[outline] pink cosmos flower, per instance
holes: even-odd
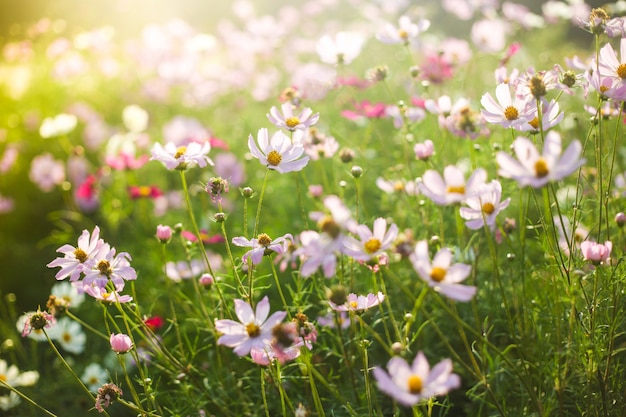
[[[477,291],[477,287],[458,284],[467,278],[471,271],[471,266],[466,264],[458,263],[452,264],[453,258],[452,252],[447,248],[443,248],[438,251],[433,258],[432,263],[430,260],[427,241],[423,240],[416,243],[415,250],[410,256],[413,267],[420,277],[431,287],[437,291],[454,300],[461,301],[468,301],[472,299]]]
[[[83,230],[76,247],[67,244],[60,247],[57,252],[64,254],[64,258],[57,258],[46,265],[50,268],[61,267],[55,276],[56,280],[62,280],[70,276],[70,281],[77,281],[83,272],[92,268],[96,263],[96,261],[100,256],[101,251],[109,251],[109,246],[99,237],[100,229],[96,225],[91,235],[87,230]]]
[[[598,62],[599,72],[601,77],[610,77],[616,81],[618,87],[626,85],[625,78],[626,80],[626,39],[622,38],[620,41],[620,53],[621,61],[617,56],[611,44],[608,43],[600,49]]]
[[[281,112],[274,106],[271,107],[270,112],[266,115],[269,121],[279,128],[284,128],[290,131],[299,130],[305,130],[319,121],[319,113],[314,114],[310,108],[305,108],[297,114],[294,114],[294,107],[290,102],[286,102],[281,105]]]
[[[366,310],[379,304],[383,302],[385,297],[383,293],[379,291],[376,295],[371,293],[366,296],[361,295],[357,295],[353,293],[349,294],[345,303],[341,305],[338,305],[329,300],[329,304],[332,309],[336,311],[359,311]]]
[[[612,76],[603,76],[599,71],[585,71],[584,77],[589,86],[599,93],[601,98],[608,99],[612,99],[618,101],[626,101],[626,85],[620,80]]]
[[[253,311],[251,305],[240,299],[235,299],[235,312],[240,322],[228,319],[216,320],[215,325],[216,330],[222,334],[218,340],[218,344],[227,346],[233,348],[234,353],[240,356],[247,355],[253,349],[258,349],[263,350],[268,342],[272,340],[272,329],[282,321],[288,314],[284,311],[279,311],[275,312],[268,318],[270,307],[268,297],[266,296],[257,304],[255,312]]]
[[[487,225],[490,229],[494,229],[496,224],[496,216],[510,204],[510,197],[501,202],[502,188],[500,182],[496,180],[492,180],[491,182],[481,185],[478,190],[476,196],[468,198],[462,202],[468,206],[460,208],[460,215],[463,219],[467,220],[466,225],[469,229],[475,230]]]
[[[28,336],[33,330],[37,331],[39,330],[52,328],[56,323],[56,319],[50,314],[44,311],[39,310],[27,316],[24,325],[21,335],[24,337]]]
[[[149,160],[154,160],[162,162],[167,169],[185,170],[197,164],[201,168],[207,165],[213,165],[212,161],[207,155],[211,148],[209,141],[202,144],[193,141],[186,146],[177,146],[171,142],[167,142],[164,148],[160,143],[155,143],[151,151],[152,156]]]
[[[537,109],[534,105],[535,110],[534,113],[535,117],[527,123],[519,126],[518,130],[525,132],[530,132],[533,134],[537,134],[542,130],[546,132],[553,127],[560,123],[564,117],[564,112],[561,112],[557,101],[551,100],[548,104],[547,100],[542,100],[542,107],[541,105],[542,116],[541,123],[542,129],[540,129]]]
[[[44,153],[33,158],[29,174],[29,178],[44,192],[49,192],[53,190],[55,186],[59,185],[65,181],[65,168],[63,162],[54,159],[53,155],[49,153]]]
[[[591,262],[595,265],[609,264],[610,258],[612,247],[612,241],[607,241],[603,244],[590,241],[586,240],[580,243],[580,249],[584,259]]]
[[[253,265],[257,265],[261,263],[263,256],[272,252],[279,254],[283,253],[287,250],[289,245],[293,240],[293,236],[290,234],[286,234],[278,238],[273,240],[266,233],[261,233],[256,238],[248,239],[242,236],[233,238],[232,243],[237,246],[244,247],[249,247],[253,248],[244,254],[242,258],[243,262],[246,264],[249,258]]]
[[[323,316],[319,316],[317,319],[317,323],[321,326],[332,328],[336,328],[338,324],[342,329],[347,329],[350,325],[350,319],[346,311],[340,311],[337,313],[330,312]]]
[[[578,140],[574,140],[562,155],[561,136],[557,133],[551,130],[545,138],[543,153],[539,154],[532,141],[524,137],[518,137],[513,143],[513,148],[517,159],[503,151],[498,152],[496,160],[500,168],[498,172],[502,177],[516,179],[521,187],[530,185],[534,188],[540,188],[549,182],[561,180],[575,171],[584,164],[585,160],[581,158],[582,146]]]
[[[281,131],[278,131],[269,138],[267,128],[261,128],[258,132],[257,136],[258,146],[253,136],[249,134],[248,146],[251,154],[269,169],[275,170],[281,174],[289,172],[302,170],[307,164],[309,160],[309,156],[302,156],[304,152],[304,147],[300,144],[292,144],[290,138]]]
[[[372,372],[378,383],[379,389],[405,406],[412,406],[417,404],[422,400],[435,396],[447,394],[449,390],[460,387],[460,377],[452,372],[452,362],[449,358],[442,360],[431,369],[425,355],[419,351],[411,366],[402,358],[398,356],[392,357],[387,364],[388,373],[379,367],[374,368]]]
[[[473,23],[471,30],[471,40],[478,49],[484,52],[491,53],[499,52],[503,50],[506,44],[507,23],[500,19],[483,19]]]
[[[425,117],[426,113],[424,109],[420,107],[406,106],[402,109],[397,105],[388,105],[385,109],[385,116],[391,118],[396,129],[400,129],[405,123],[414,123],[423,120]]]
[[[376,184],[379,189],[388,194],[398,193],[410,195],[418,195],[419,193],[418,183],[415,180],[411,181],[407,181],[402,179],[394,180],[387,180],[381,177],[376,179]]]
[[[385,116],[385,110],[386,106],[383,102],[376,103],[372,103],[366,99],[362,101],[353,103],[355,110],[345,110],[341,111],[341,115],[349,120],[356,121],[364,119],[377,118],[381,118]]]
[[[111,334],[110,339],[110,344],[113,351],[117,353],[125,353],[131,350],[133,346],[131,338],[125,334],[120,333],[118,334]]]
[[[83,281],[83,285],[95,285],[105,288],[109,281],[113,283],[117,292],[123,289],[126,280],[134,280],[138,277],[135,269],[130,266],[131,256],[126,252],[121,252],[116,254],[116,248],[111,248],[107,251],[100,250],[92,268],[83,271],[85,275]],[[105,245],[108,249],[108,244]]]
[[[367,226],[362,224],[357,226],[355,231],[358,235],[360,240],[350,238],[346,240],[344,248],[344,253],[356,260],[365,262],[371,259],[375,259],[389,249],[396,238],[398,234],[398,228],[396,224],[392,223],[387,231],[387,221],[383,218],[377,218],[374,222],[372,231]]]
[[[516,128],[529,122],[533,119],[533,107],[530,105],[532,97],[516,95],[512,100],[510,88],[507,84],[501,83],[496,88],[496,94],[497,102],[489,93],[485,93],[481,99],[481,103],[484,108],[481,112],[487,122],[498,124],[505,128]]]
[[[415,144],[413,149],[416,157],[416,159],[424,161],[428,160],[432,156],[434,152],[434,146],[433,142],[429,139],[428,139],[423,142]]]
[[[6,197],[1,194],[0,195],[0,214],[11,212],[14,208],[14,201],[12,198]]]
[[[460,168],[453,165],[448,165],[444,170],[443,177],[436,170],[428,170],[422,175],[421,180],[418,184],[421,193],[430,199],[436,204],[441,205],[447,205],[457,203],[475,195],[480,185],[485,183],[487,176],[487,172],[481,168],[477,168],[470,176],[466,182],[464,176]]]
[[[114,303],[127,303],[133,300],[132,296],[126,295],[122,295],[116,290],[112,290],[110,291],[105,288],[100,287],[96,285],[83,285],[82,282],[77,282],[72,284],[74,284],[79,292],[82,291],[95,299],[107,304]]]
[[[380,41],[387,44],[397,44],[401,43],[408,44],[416,40],[419,35],[430,27],[430,21],[421,17],[415,24],[408,16],[400,16],[398,23],[398,28],[391,24],[387,24],[376,34],[376,38]]]

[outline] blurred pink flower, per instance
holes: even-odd
[[[359,240],[352,238],[347,238],[344,244],[344,253],[356,260],[365,262],[371,259],[375,259],[389,249],[396,238],[398,234],[398,226],[393,222],[387,230],[387,222],[384,218],[380,217],[374,220],[372,231],[364,224],[357,225],[354,232],[359,236]]]
[[[38,186],[43,192],[50,192],[58,185],[62,184],[65,180],[65,169],[64,164],[62,161],[54,159],[53,155],[49,153],[44,153],[33,158],[29,174],[30,180]]]
[[[357,295],[353,293],[349,294],[345,303],[341,305],[338,305],[329,300],[329,304],[332,309],[336,311],[359,311],[366,310],[370,308],[378,305],[384,301],[385,297],[383,293],[379,291],[376,295],[371,293],[366,296],[361,295]]]
[[[599,265],[606,264],[610,262],[610,257],[612,249],[612,241],[607,241],[603,244],[590,241],[586,240],[580,243],[580,248],[581,252],[584,259],[591,262],[595,265]]]
[[[111,334],[110,339],[110,344],[113,351],[117,353],[125,353],[131,350],[133,346],[131,338],[125,334],[120,333],[118,334]]]
[[[364,118],[381,118],[385,116],[385,110],[386,106],[383,102],[373,103],[367,100],[362,101],[353,103],[355,110],[342,110],[341,115],[347,119],[355,121]]]

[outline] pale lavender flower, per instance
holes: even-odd
[[[294,113],[294,107],[290,102],[286,102],[281,105],[281,112],[274,106],[271,107],[270,112],[266,115],[269,121],[279,128],[284,128],[290,131],[299,130],[305,130],[315,124],[319,119],[319,113],[314,114],[310,108],[304,108],[297,114]]]
[[[472,299],[477,291],[477,287],[458,284],[467,278],[471,272],[471,266],[466,264],[460,263],[452,264],[453,258],[452,252],[447,248],[442,248],[436,253],[431,263],[428,248],[427,241],[423,240],[416,243],[415,250],[410,256],[413,267],[420,277],[431,287],[436,291],[441,293],[450,298],[459,301],[468,301]]]
[[[105,287],[109,281],[113,283],[117,291],[121,291],[125,285],[125,281],[130,280],[134,280],[138,277],[135,269],[130,266],[131,256],[126,252],[121,252],[116,254],[116,248],[111,248],[108,252],[104,253],[100,252],[98,258],[95,259],[95,263],[91,269],[83,271],[85,275],[83,281],[85,286],[95,284],[96,286]]]
[[[327,233],[320,233],[309,230],[301,232],[299,236],[301,247],[296,250],[295,254],[301,258],[302,262],[300,274],[305,278],[310,276],[314,273],[321,267],[325,277],[330,278],[335,275],[337,264],[337,255],[343,248],[343,235],[338,235],[336,239]]]
[[[378,383],[379,389],[403,405],[408,406],[416,405],[422,400],[435,396],[447,394],[449,390],[460,387],[460,377],[452,372],[452,362],[449,358],[443,360],[430,369],[429,363],[422,352],[418,352],[411,366],[402,358],[398,356],[392,357],[387,364],[388,373],[381,368],[377,367],[372,370],[373,374]]]
[[[76,288],[80,289],[90,296],[104,303],[110,304],[111,303],[127,303],[132,301],[132,297],[128,295],[120,295],[118,291],[114,290],[108,290],[105,288],[100,287],[96,285],[85,285]]]
[[[49,192],[53,190],[55,186],[59,185],[66,180],[64,163],[59,160],[54,159],[53,155],[49,153],[44,153],[33,158],[29,174],[30,180],[38,186],[43,192]]]
[[[540,188],[549,182],[561,180],[575,171],[586,161],[581,158],[582,146],[578,140],[573,141],[562,154],[561,138],[558,133],[551,131],[546,135],[542,154],[539,154],[532,141],[524,137],[518,137],[513,143],[513,148],[517,159],[503,151],[498,152],[496,160],[500,168],[498,172],[502,177],[515,179],[521,187],[529,185],[534,188]]]
[[[415,144],[413,149],[416,157],[416,159],[424,161],[428,160],[432,156],[434,152],[434,144],[429,138],[423,142]]]
[[[486,225],[491,229],[495,228],[496,222],[496,216],[510,204],[510,197],[501,202],[502,188],[500,182],[496,180],[492,180],[491,182],[481,185],[478,190],[476,196],[465,199],[463,202],[467,207],[460,207],[460,216],[466,220],[466,226],[470,229],[475,230],[481,228]]]
[[[253,349],[264,349],[266,345],[272,338],[272,329],[282,321],[287,315],[287,311],[277,311],[268,317],[270,309],[269,299],[266,295],[257,305],[255,311],[253,311],[251,305],[240,299],[235,299],[235,312],[240,322],[228,319],[216,320],[215,325],[216,330],[222,334],[218,340],[217,344],[227,346],[233,348],[234,353],[240,356],[247,355]]]
[[[329,312],[326,315],[317,317],[317,323],[321,326],[332,328],[336,328],[338,323],[342,329],[347,329],[350,325],[350,319],[346,311],[341,311],[337,313]]]
[[[12,212],[14,208],[14,201],[12,198],[6,197],[1,194],[0,195],[0,214]]]
[[[486,183],[487,173],[483,168],[477,168],[470,176],[466,182],[464,176],[460,168],[454,165],[450,165],[444,168],[443,176],[434,170],[428,170],[422,175],[421,180],[418,184],[421,193],[430,199],[436,204],[441,205],[447,205],[457,203],[475,195],[480,185]]]
[[[584,241],[580,243],[580,248],[581,252],[584,259],[591,262],[595,265],[599,265],[606,264],[610,262],[610,257],[612,249],[612,241],[607,241],[603,244],[587,240]]]
[[[165,148],[159,143],[155,143],[151,151],[152,156],[149,160],[154,160],[162,162],[167,169],[171,169],[184,170],[191,167],[196,164],[200,167],[204,167],[208,165],[213,165],[213,162],[207,155],[211,148],[210,143],[207,141],[201,144],[197,142],[192,142],[185,146],[177,146],[171,142],[166,143]]]
[[[383,218],[377,218],[374,222],[372,231],[367,226],[362,224],[357,226],[355,230],[359,237],[359,241],[353,238],[348,238],[344,244],[344,253],[356,260],[361,261],[368,261],[381,255],[388,249],[389,249],[396,238],[398,234],[398,228],[396,224],[392,223],[387,231],[387,221]]]
[[[245,253],[242,258],[243,262],[247,263],[249,258],[253,265],[257,265],[261,263],[263,256],[272,252],[278,254],[282,254],[287,250],[289,245],[293,240],[293,236],[290,234],[286,234],[273,240],[266,233],[261,233],[256,238],[248,239],[242,236],[233,238],[232,243],[237,246],[244,247],[251,247],[252,249]]]
[[[626,85],[620,80],[612,76],[604,76],[598,71],[590,71],[592,70],[584,72],[584,77],[589,86],[599,93],[600,97],[604,99],[612,99],[618,101],[626,101]],[[603,110],[600,114],[604,115]],[[605,102],[604,105],[608,105]]]
[[[532,97],[516,95],[512,98],[509,85],[502,83],[496,87],[496,95],[497,101],[492,97],[490,93],[485,93],[481,99],[481,103],[484,108],[481,113],[486,121],[490,123],[498,124],[505,128],[516,128],[531,121],[533,117],[533,107],[530,105]]]
[[[302,156],[304,152],[304,147],[300,144],[292,144],[290,138],[285,135],[282,131],[276,131],[270,139],[266,128],[261,128],[257,135],[258,147],[252,135],[249,135],[248,146],[251,154],[269,169],[275,170],[281,174],[289,172],[302,170],[307,164],[309,160],[309,156]]]
[[[376,179],[376,184],[379,189],[388,194],[399,193],[405,193],[408,195],[419,195],[419,190],[417,182],[415,180],[411,181],[407,181],[402,179],[394,180],[387,180],[381,177]]]
[[[527,123],[517,127],[517,130],[524,132],[529,132],[533,134],[537,134],[542,130],[546,132],[553,127],[560,123],[564,117],[564,112],[560,112],[558,101],[552,100],[548,103],[547,100],[542,100],[541,111],[542,109],[541,129],[540,129],[537,109],[535,105],[535,112],[534,110],[535,117]]]
[[[352,293],[349,294],[345,303],[341,305],[338,305],[329,300],[329,304],[332,309],[336,311],[359,311],[366,310],[370,308],[378,305],[384,301],[385,297],[383,293],[379,291],[377,294],[369,293],[367,296],[359,295]]]
[[[165,268],[167,277],[175,282],[179,282],[185,279],[190,279],[198,276],[205,272],[206,267],[205,262],[199,259],[193,259],[190,261],[179,261],[175,262],[171,261],[167,262]]]
[[[62,280],[70,276],[70,281],[77,281],[81,273],[95,266],[96,260],[102,250],[109,251],[109,246],[99,237],[100,229],[96,225],[91,235],[87,230],[83,230],[76,247],[67,244],[60,247],[57,252],[64,254],[64,258],[56,258],[46,266],[50,268],[57,267],[62,267],[54,277],[58,280]]]

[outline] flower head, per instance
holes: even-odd
[[[26,319],[23,325],[22,333],[22,337],[25,337],[31,334],[32,331],[38,332],[44,329],[49,329],[53,327],[56,323],[56,319],[50,314],[44,311],[39,310],[26,316]]]
[[[517,159],[505,152],[501,151],[496,155],[496,160],[500,168],[498,172],[501,176],[517,180],[520,186],[531,186],[535,188],[541,187],[552,181],[558,181],[569,175],[579,168],[586,161],[581,158],[582,146],[578,140],[574,140],[562,154],[561,139],[560,135],[551,130],[546,136],[543,148],[543,153],[539,154],[532,141],[524,137],[518,137],[513,143],[513,148]]]
[[[204,143],[192,142],[186,145],[178,146],[171,142],[166,143],[164,148],[160,143],[156,143],[151,151],[152,156],[149,160],[154,160],[162,162],[167,169],[185,170],[196,164],[201,168],[207,165],[213,165],[213,162],[207,155],[211,148],[210,142],[206,141]]]
[[[359,261],[367,261],[380,255],[390,248],[398,233],[398,226],[393,222],[387,230],[387,221],[383,218],[377,218],[374,222],[372,231],[365,225],[357,225],[356,232],[359,236],[360,240],[352,239],[348,239],[345,244],[344,253]]]
[[[385,295],[380,291],[376,294],[371,293],[366,296],[361,295],[357,295],[353,293],[348,294],[347,298],[345,303],[338,305],[333,302],[334,301],[329,301],[329,304],[332,309],[336,311],[357,311],[366,310],[379,304],[384,301]]]
[[[328,35],[323,36],[317,43],[316,48],[322,62],[329,64],[350,64],[360,53],[364,43],[364,39],[361,34],[354,32],[338,32],[334,38]]]
[[[425,355],[419,351],[411,366],[403,359],[397,356],[390,359],[387,365],[388,373],[380,368],[374,368],[373,373],[378,383],[379,389],[405,406],[412,406],[424,399],[440,395],[444,395],[451,389],[459,387],[461,378],[452,372],[452,361],[448,359],[442,360],[431,369]]]
[[[285,234],[285,235],[273,240],[266,233],[261,233],[256,238],[248,239],[244,237],[236,237],[232,239],[232,243],[237,246],[254,248],[244,254],[242,258],[243,262],[247,262],[249,258],[254,265],[261,263],[263,256],[274,252],[278,254],[282,254],[287,250],[288,246],[293,240],[293,236],[290,234]]]
[[[112,402],[116,400],[123,395],[122,390],[116,385],[112,383],[107,383],[99,387],[95,402],[95,407],[98,411],[100,413],[104,412],[104,408],[108,408]]]
[[[272,340],[272,329],[284,319],[287,314],[285,311],[274,312],[271,316],[268,317],[270,307],[268,298],[266,295],[257,305],[254,312],[251,305],[240,299],[235,299],[235,312],[240,323],[229,319],[216,320],[215,324],[216,330],[223,334],[218,340],[218,344],[234,348],[233,350],[237,355],[242,356],[247,355],[253,349],[264,349],[268,341]]]
[[[271,107],[270,112],[266,115],[269,121],[279,128],[283,128],[290,131],[299,130],[306,130],[317,122],[319,118],[319,113],[314,114],[310,108],[305,108],[297,114],[294,113],[294,107],[290,102],[286,102],[281,105],[281,112],[274,106]]]
[[[586,240],[580,243],[580,249],[582,253],[584,259],[591,262],[595,265],[599,265],[606,264],[610,262],[610,258],[612,247],[612,241],[607,241],[603,244],[591,241]]]
[[[67,244],[60,247],[57,252],[65,254],[63,258],[58,258],[46,265],[50,268],[57,267],[62,267],[55,276],[57,280],[63,280],[69,276],[71,281],[77,281],[81,273],[95,265],[96,259],[103,248],[107,250],[108,246],[99,236],[100,229],[96,225],[91,235],[87,230],[83,230],[76,247]]]
[[[472,299],[477,291],[477,287],[458,284],[467,278],[471,271],[471,266],[466,264],[458,263],[452,264],[453,258],[452,252],[447,248],[440,249],[434,256],[431,263],[428,251],[428,246],[427,241],[424,240],[417,242],[414,252],[410,255],[410,259],[416,272],[430,287],[452,299],[459,301],[468,301]]]
[[[309,160],[309,156],[302,156],[304,152],[304,147],[300,144],[292,144],[290,138],[286,136],[283,132],[278,131],[269,138],[267,129],[263,128],[258,131],[256,143],[252,135],[249,136],[248,145],[251,154],[258,159],[265,166],[269,169],[275,170],[281,173],[285,173],[293,171],[300,171],[306,166]]]
[[[424,173],[419,184],[419,188],[423,195],[431,199],[435,204],[442,205],[447,205],[460,202],[472,196],[476,195],[480,186],[486,182],[487,172],[481,168],[476,169],[466,181],[463,173],[459,167],[451,165],[444,168],[443,176],[434,170],[429,170]]]
[[[497,214],[508,206],[510,202],[510,197],[501,202],[502,187],[499,181],[494,180],[488,183],[482,184],[478,191],[476,196],[468,198],[463,202],[468,206],[460,208],[460,215],[463,219],[467,220],[466,225],[469,229],[476,230],[486,225],[491,229],[495,228],[495,222]]]
[[[515,95],[514,100],[511,96],[510,87],[504,83],[500,83],[496,88],[496,94],[497,102],[489,93],[485,93],[480,100],[484,108],[481,112],[485,120],[490,123],[500,124],[503,128],[517,128],[527,123],[533,119],[533,108],[530,104],[531,96],[521,96]]]
[[[420,19],[415,23],[407,16],[400,16],[398,23],[398,28],[391,24],[386,24],[381,31],[376,34],[376,38],[383,43],[392,44],[397,44],[401,43],[408,44],[416,40],[419,35],[430,27],[430,21],[426,19]]]

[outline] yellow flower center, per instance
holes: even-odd
[[[83,250],[79,248],[77,248],[76,250],[75,248],[74,255],[75,257],[80,263],[84,263],[87,259],[88,256],[86,252]]]
[[[537,117],[536,117],[531,120],[531,121],[527,122],[535,129],[539,129],[539,121]]]
[[[271,243],[272,239],[267,234],[263,233],[259,234],[257,239],[259,244],[262,246],[267,246]]]
[[[465,186],[463,185],[460,185],[456,186],[448,186],[446,191],[448,192],[446,193],[451,193],[464,194],[465,192]]]
[[[600,92],[603,93],[605,92],[610,88],[604,85],[601,85],[600,88]]]
[[[408,39],[408,32],[402,29],[398,30],[398,35],[401,39],[406,40]]]
[[[364,245],[365,251],[370,254],[372,254],[376,252],[382,247],[381,241],[375,238],[370,238]]]
[[[508,106],[504,111],[504,115],[507,120],[512,121],[510,120],[515,120],[519,118],[519,113],[517,109],[513,106]]]
[[[105,300],[106,300],[110,297],[111,293],[107,292],[103,292],[105,293],[101,293],[102,298]]]
[[[67,343],[69,343],[72,339],[71,335],[69,333],[65,333],[62,335],[62,339]]]
[[[351,301],[349,304],[352,309],[356,309],[358,305],[356,301]]]
[[[420,377],[416,375],[410,375],[407,382],[408,389],[411,394],[420,394],[423,388],[423,383]]]
[[[538,178],[542,178],[548,175],[549,174],[549,170],[546,162],[544,158],[539,158],[535,164],[534,166],[536,175]]]
[[[260,335],[261,331],[260,327],[254,323],[248,323],[246,326],[246,331],[251,338],[257,337]]]
[[[399,192],[404,191],[404,187],[405,189],[403,182],[399,181],[395,181],[397,182],[394,182],[393,187],[396,192]]]
[[[431,271],[430,276],[433,281],[440,282],[444,280],[447,271],[443,268],[439,267],[433,267]]]
[[[101,274],[108,276],[109,276],[112,271],[111,270],[109,261],[105,260],[102,260],[98,263],[97,268]]]
[[[0,374],[0,381],[5,382],[7,381],[7,379],[6,375],[2,374]]]
[[[277,151],[273,150],[267,156],[267,160],[270,165],[274,166],[278,166],[282,160],[282,156]]]
[[[488,215],[492,214],[494,212],[495,208],[494,204],[493,204],[490,202],[486,202],[481,207],[483,212]]]
[[[293,128],[300,124],[300,121],[298,117],[291,117],[287,119],[286,119],[285,123],[289,128]]]
[[[616,72],[619,77],[623,79],[626,79],[626,64],[622,63],[617,68]]]
[[[177,148],[177,151],[175,155],[174,156],[175,159],[177,159],[184,155],[185,154],[187,149],[186,146],[181,146]]]
[[[321,231],[326,233],[333,238],[338,237],[341,231],[339,226],[333,219],[331,215],[327,215],[318,221],[318,227]]]
[[[138,194],[138,196],[143,197],[149,197],[151,194],[151,188],[148,186],[140,186],[137,188]]]

